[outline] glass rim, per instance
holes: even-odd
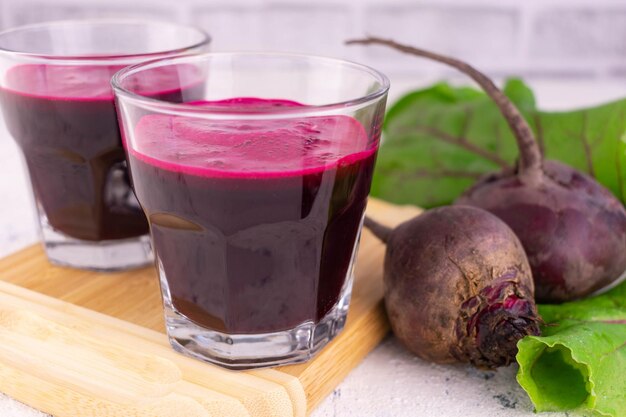
[[[179,24],[172,22],[139,18],[89,18],[87,19],[75,19],[55,20],[18,26],[0,31],[0,41],[4,36],[33,30],[71,26],[109,25],[113,26],[138,25],[150,26],[155,25],[194,31],[200,36],[200,40],[192,44],[176,48],[143,53],[80,54],[74,55],[66,54],[38,53],[12,49],[0,46],[0,54],[5,54],[27,58],[35,58],[47,60],[70,61],[90,61],[119,60],[135,58],[148,58],[167,57],[205,46],[213,40],[208,33],[202,29],[195,26]]]
[[[390,81],[386,75],[370,66],[343,59],[317,55],[285,52],[207,52],[191,55],[159,58],[135,64],[124,68],[113,75],[111,83],[116,99],[120,97],[142,107],[155,111],[166,112],[170,114],[215,119],[264,119],[275,117],[296,117],[311,113],[326,114],[356,107],[363,107],[374,102],[385,95],[389,91]],[[278,107],[267,109],[257,113],[245,113],[230,110],[226,107],[220,106],[197,106],[184,103],[175,103],[144,96],[131,91],[121,85],[124,78],[134,74],[161,66],[174,65],[191,61],[204,60],[211,57],[227,57],[229,56],[246,56],[294,58],[324,62],[359,70],[366,73],[379,82],[380,86],[374,91],[352,99],[317,105],[305,105],[301,107]]]

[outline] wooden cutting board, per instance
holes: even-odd
[[[271,369],[248,371],[230,371],[182,356],[170,349],[165,335],[160,293],[154,268],[107,274],[57,267],[48,263],[39,244],[0,260],[0,392],[57,417],[221,417],[240,416],[263,417],[305,416],[378,344],[389,330],[382,306],[382,265],[384,246],[366,231],[363,236],[356,267],[356,279],[347,324],[342,333],[317,356],[308,363]],[[418,208],[395,206],[372,199],[368,207],[368,214],[383,223],[394,225],[419,213]]]

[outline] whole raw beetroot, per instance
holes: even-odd
[[[497,215],[512,228],[523,243],[531,266],[536,285],[535,298],[541,302],[558,302],[583,297],[605,287],[615,281],[626,269],[626,217],[622,204],[606,189],[586,175],[566,165],[553,161],[545,161],[542,165],[542,176],[539,186],[525,186],[516,174],[503,172],[491,175],[481,180],[457,200],[457,204],[469,204],[483,208]]]
[[[482,179],[457,200],[458,204],[470,205],[486,209],[505,221],[518,236],[527,254],[534,277],[537,302],[561,302],[583,297],[617,282],[626,269],[626,209],[608,190],[588,176],[573,168],[554,161],[544,161],[538,145],[528,124],[514,105],[494,84],[489,78],[471,66],[457,59],[379,38],[368,38],[348,43],[375,44],[385,45],[406,53],[431,59],[451,66],[468,75],[480,85],[496,104],[508,123],[516,139],[520,153],[516,168],[492,174]]]
[[[467,206],[448,206],[430,210],[390,230],[371,220],[366,220],[366,226],[387,243],[384,271],[385,304],[394,333],[407,348],[424,359],[440,363],[465,362],[487,369],[507,365],[515,359],[517,341],[527,335],[539,335],[539,320],[533,297],[533,282],[528,262],[521,244],[510,228],[495,216],[483,210]]]

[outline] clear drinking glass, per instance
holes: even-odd
[[[295,363],[308,360],[344,327],[351,291],[353,266],[376,156],[389,83],[385,76],[368,67],[336,59],[286,54],[256,53],[225,53],[157,60],[123,69],[112,78],[135,191],[150,223],[164,303],[167,329],[172,346],[184,354],[235,369]],[[147,96],[135,87],[150,79],[150,72],[163,69],[178,72],[184,104]]]
[[[130,187],[124,152],[120,137],[110,82],[112,75],[123,67],[150,59],[202,51],[209,42],[208,35],[197,29],[165,23],[130,20],[89,20],[54,22],[25,26],[0,33],[0,101],[6,125],[22,151],[30,179],[40,221],[41,232],[47,255],[51,262],[63,265],[96,270],[116,270],[144,265],[152,261],[147,222]],[[182,93],[176,89],[178,82],[174,75],[161,72],[147,85],[138,87],[148,96],[180,102]]]

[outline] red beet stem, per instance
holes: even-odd
[[[366,216],[364,220],[364,225],[379,239],[383,242],[387,243],[391,234],[392,229],[377,222],[370,218],[371,217]]]
[[[487,76],[472,66],[460,60],[389,40],[376,37],[368,37],[364,39],[348,40],[346,44],[375,44],[387,46],[405,53],[430,59],[453,67],[470,77],[481,86],[488,96],[492,98],[507,121],[516,139],[520,152],[520,157],[518,169],[518,174],[522,180],[536,181],[542,176],[542,155],[531,128],[515,106]]]

